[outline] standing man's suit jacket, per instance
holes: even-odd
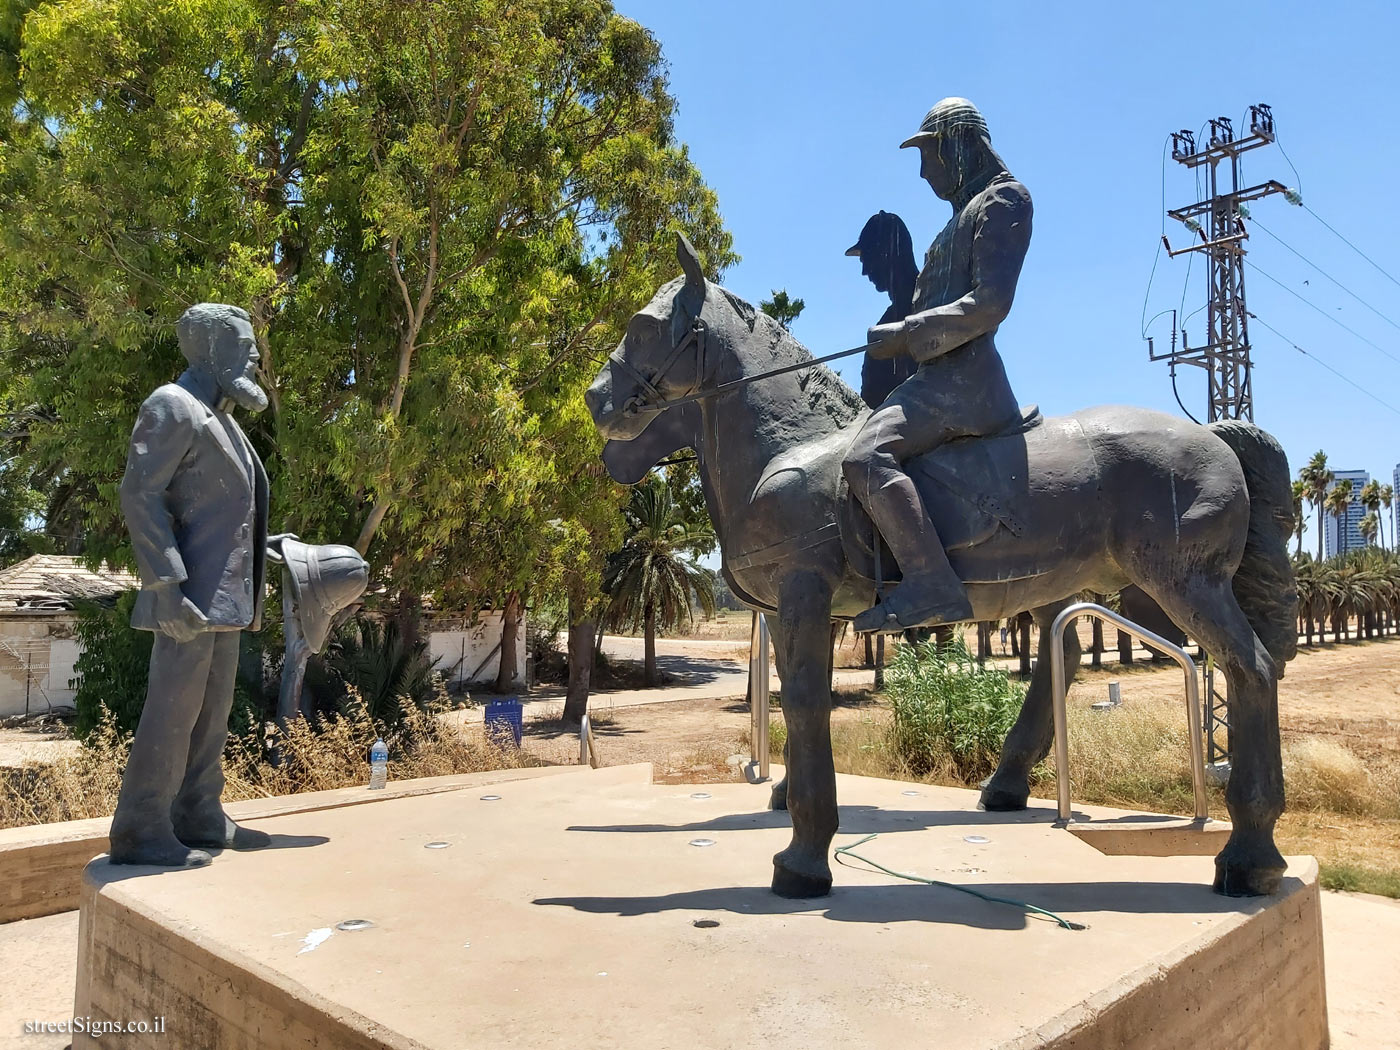
[[[120,499],[131,536],[143,586],[132,613],[133,628],[156,631],[155,596],[148,588],[160,582],[178,582],[183,593],[208,618],[211,630],[260,629],[268,515],[268,478],[255,452],[234,419],[196,395],[199,379],[187,372],[175,383],[161,386],[142,404],[132,436]]]

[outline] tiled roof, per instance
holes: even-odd
[[[86,568],[80,558],[56,555],[36,555],[0,571],[0,611],[13,610],[63,610],[72,608],[75,599],[101,599],[114,597],[124,591],[139,587],[139,579],[125,570],[114,570],[104,566],[95,572]]]

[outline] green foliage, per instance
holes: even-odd
[[[962,781],[971,782],[992,772],[1003,741],[1019,711],[1025,694],[1024,687],[1013,684],[1004,672],[980,667],[960,638],[940,648],[936,642],[899,646],[884,677],[892,711],[892,743],[896,753],[915,775],[924,775],[948,763]]]
[[[760,310],[777,321],[785,329],[790,329],[791,325],[800,315],[805,307],[805,301],[799,298],[795,299],[791,298],[785,289],[773,290],[771,299],[761,300],[759,306]]]
[[[664,63],[656,39],[601,0],[181,0],[9,0],[0,7],[0,339],[0,400],[38,409],[0,494],[57,536],[81,534],[86,555],[129,557],[115,496],[127,439],[140,400],[182,369],[172,325],[185,306],[209,298],[247,306],[253,317],[272,405],[249,431],[273,478],[273,522],[309,538],[358,543],[390,593],[435,594],[463,603],[537,585],[587,599],[597,593],[604,554],[618,543],[617,510],[625,497],[598,466],[599,441],[580,395],[628,319],[676,269],[669,228],[684,228],[715,276],[735,260],[715,199],[674,134]]]
[[[442,698],[441,679],[434,667],[426,639],[408,639],[395,619],[382,623],[364,616],[341,630],[320,660],[308,665],[307,682],[321,709],[357,718],[366,718],[380,726],[398,727],[412,710],[431,710]]]
[[[76,682],[74,735],[85,740],[102,724],[105,709],[110,713],[116,729],[125,733],[134,733],[146,698],[149,663],[154,637],[152,632],[132,630],[130,619],[137,592],[129,591],[119,596],[114,606],[86,603],[79,605],[76,631],[82,650],[75,664]]]
[[[150,659],[155,633],[131,628],[129,620],[138,591],[121,593],[113,607],[91,602],[80,603],[76,632],[83,649],[76,662],[74,735],[86,742],[106,719],[117,732],[129,734],[136,731],[146,699]],[[241,660],[229,717],[231,733],[244,734],[265,723],[275,705],[269,701],[262,680],[263,636],[246,633],[240,635],[240,647],[252,658],[252,671],[245,676]]]
[[[1380,870],[1349,863],[1323,863],[1319,869],[1319,880],[1324,889],[1357,893],[1369,893],[1394,898],[1400,898],[1400,872]]]

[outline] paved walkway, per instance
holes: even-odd
[[[747,643],[733,642],[736,658],[726,659],[712,654],[732,644],[724,641],[657,638],[657,669],[671,678],[667,685],[655,688],[594,691],[589,696],[589,710],[595,711],[681,701],[712,699],[742,699],[748,691]],[[562,708],[565,693],[563,688],[550,686],[521,696],[524,720],[557,717]],[[619,636],[604,636],[603,652],[611,659],[641,662],[643,657],[643,639]],[[874,680],[874,670],[837,669],[833,685],[844,688],[872,687]],[[484,717],[484,704],[450,713],[463,724],[480,723]],[[770,676],[770,689],[776,691],[781,686],[774,671]]]

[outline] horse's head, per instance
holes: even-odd
[[[707,287],[696,251],[684,235],[677,234],[677,255],[685,275],[663,286],[648,305],[632,317],[623,338],[586,393],[585,400],[602,437],[615,441],[630,441],[641,435],[671,400],[697,391],[706,376],[707,321],[703,318]]]

